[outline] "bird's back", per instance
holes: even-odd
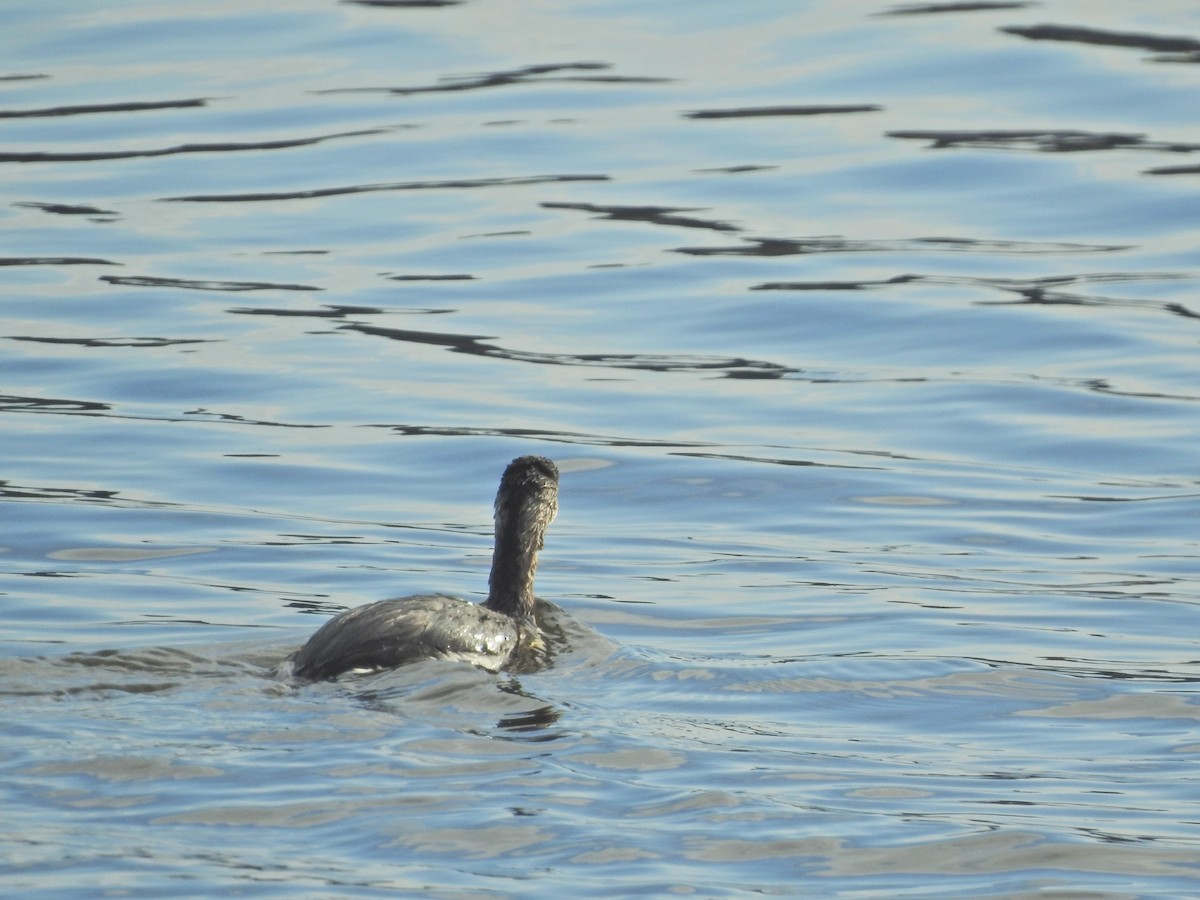
[[[329,679],[348,671],[390,668],[419,658],[439,658],[465,661],[498,671],[510,659],[521,643],[522,629],[518,622],[511,617],[452,596],[435,594],[413,596],[375,602],[346,611],[325,623],[296,654],[293,661],[295,676],[314,680]]]

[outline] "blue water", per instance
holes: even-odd
[[[1200,751],[1199,418],[1200,10],[1180,0],[1033,4],[438,2],[52,3],[0,10],[0,502],[0,686],[7,720],[0,749],[0,888],[7,897],[503,896],[1180,897],[1200,891],[1196,761]],[[548,669],[516,676],[434,661],[333,684],[295,685],[280,664],[331,613],[380,598],[437,589],[477,600],[486,593],[492,494],[505,463],[526,452],[552,456],[563,470],[559,510],[538,573],[555,655]]]

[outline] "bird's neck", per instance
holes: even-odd
[[[532,621],[534,606],[534,580],[543,534],[537,529],[522,529],[519,516],[497,516],[495,542],[489,586],[489,596],[484,606],[522,621]]]

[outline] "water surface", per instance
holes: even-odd
[[[167,4],[121,1],[91,10],[60,2],[0,12],[0,208],[3,634],[0,679],[6,709],[0,885],[16,896],[619,896],[641,894],[975,897],[1176,897],[1196,891],[1198,708],[1197,388],[1200,12],[1183,2],[672,4],[476,0]],[[556,649],[550,668],[514,676],[432,661],[336,684],[297,685],[277,667],[330,613],[383,597],[437,589],[479,600],[486,591],[492,493],[505,463],[523,453],[550,455],[562,468],[561,507],[538,574]]]

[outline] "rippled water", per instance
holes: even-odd
[[[271,4],[53,2],[0,10],[0,279],[2,574],[3,805],[0,884],[12,896],[620,896],[640,894],[976,897],[1185,896],[1200,888],[1197,798],[1200,559],[1197,543],[1200,273],[1200,11],[1191,3],[691,3],[297,0]],[[565,474],[539,577],[555,655],[547,670],[512,676],[434,661],[335,684],[293,685],[275,667],[333,611],[386,596],[436,589],[479,599],[486,587],[492,491],[506,461],[529,451],[554,457]]]

